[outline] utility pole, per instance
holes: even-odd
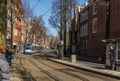
[[[75,38],[75,33],[76,21],[76,7],[77,9],[75,2],[74,4],[74,20],[71,22],[73,22],[72,31],[72,40],[71,44],[73,45],[71,45],[72,49],[71,60],[71,62],[76,62],[76,53],[75,55],[76,51]]]
[[[106,39],[109,39],[110,33],[110,0],[106,0]]]
[[[110,37],[110,0],[106,0],[106,42]],[[110,65],[109,59],[110,61],[109,54],[107,52],[108,49],[107,49],[109,45],[107,41],[106,44],[106,49],[105,62],[105,66],[107,69]]]
[[[12,21],[12,0],[7,0],[7,11],[6,9],[7,13],[7,29],[6,40],[6,44],[11,46],[12,48],[12,42],[13,34]]]

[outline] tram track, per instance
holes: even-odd
[[[42,72],[53,79],[55,81],[60,81],[62,80],[56,77],[56,76],[49,72],[45,70],[40,67],[38,67],[38,65],[31,59],[29,59],[30,63],[37,67],[37,68],[41,70],[41,72]]]
[[[16,67],[20,74],[22,79],[24,80],[22,81],[37,81],[32,77],[31,73],[28,72],[24,66],[25,65],[21,62],[26,59],[24,58],[19,57],[18,60],[19,58],[18,62],[19,60],[19,65],[16,60],[16,62],[14,62],[18,65]]]
[[[49,64],[44,63],[35,57],[34,57],[37,61],[53,69],[57,71],[62,72],[72,77],[73,77],[77,78],[83,81],[89,81],[89,80],[85,78],[75,74],[68,72],[71,71],[72,71],[72,69],[68,68],[64,69],[57,69],[52,66],[48,65]],[[64,65],[64,67],[65,67],[65,66]],[[70,71],[68,71],[68,70],[69,70]],[[74,71],[75,70],[73,70],[73,71]]]
[[[86,78],[84,76],[79,75],[79,73],[85,74],[84,75],[89,75],[90,77],[95,77],[95,78],[101,79],[102,81],[111,81],[111,78],[110,77],[104,76],[104,77],[101,75],[84,71],[82,70],[81,72],[80,70],[77,69],[71,69],[71,67],[65,66],[63,65],[63,67],[65,67],[66,69],[56,69],[55,66],[51,65],[53,62],[52,61],[49,61],[49,63],[47,61],[44,61],[44,60],[47,60],[45,59],[45,56],[43,61],[43,58],[42,58],[42,61],[41,58],[38,58],[39,57],[33,56],[39,62],[42,64],[46,66],[49,67],[57,71],[61,72],[75,78],[77,78],[83,81],[92,81]],[[54,62],[54,65],[56,65],[56,66],[61,66],[62,65]],[[113,80],[113,81],[117,81],[117,80]],[[43,56],[42,56],[43,57]]]
[[[51,61],[46,58],[46,56],[40,54],[40,57],[37,53],[37,56],[33,55],[29,56],[31,55],[21,55],[18,59],[17,58],[15,62],[16,64],[14,65],[18,65],[15,67],[17,68],[17,72],[19,72],[20,76],[18,77],[20,77],[22,81],[117,81],[119,80],[114,80],[101,75],[101,76],[98,75],[94,73],[92,73],[85,71],[75,68],[71,67],[61,64]]]

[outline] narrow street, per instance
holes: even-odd
[[[15,81],[120,81],[120,0],[45,0],[0,0],[0,58],[0,81],[6,80]],[[10,73],[10,78],[8,77]]]
[[[10,73],[11,77],[11,81],[118,81],[120,80],[116,80],[112,78],[104,76],[105,75],[100,75],[93,73],[92,73],[78,69],[64,65],[54,62],[51,61],[46,58],[44,54],[47,54],[44,52],[42,52],[37,54],[31,55],[20,54],[17,58],[13,60],[13,65],[11,66]]]

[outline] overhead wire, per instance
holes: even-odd
[[[56,6],[57,3],[55,4],[51,7],[45,12],[40,16],[43,16],[49,12],[52,7]]]
[[[31,8],[34,12],[34,10],[37,6],[40,1],[41,0],[38,0],[35,5],[34,4]]]

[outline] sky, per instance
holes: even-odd
[[[51,34],[55,36],[58,35],[56,29],[52,28],[52,26],[50,25],[48,20],[51,14],[51,12],[52,2],[55,0],[30,0],[30,6],[33,7],[34,7],[34,15],[39,16],[44,15],[42,17],[45,22],[45,26],[49,29],[49,34]],[[84,4],[86,0],[78,0],[78,2],[80,5]]]

